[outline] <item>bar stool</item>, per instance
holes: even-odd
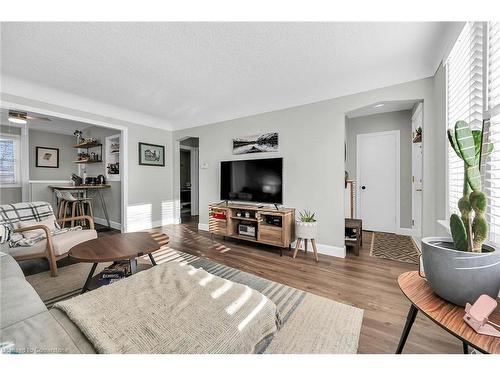
[[[55,189],[55,193],[57,197],[59,203],[58,208],[58,219],[66,219],[68,213],[68,209],[71,209],[71,217],[86,215],[86,211],[93,219],[93,212],[92,207],[91,198],[78,198],[69,192]],[[73,227],[76,221],[72,220],[71,223],[71,227]],[[67,222],[63,222],[63,229],[65,226]]]

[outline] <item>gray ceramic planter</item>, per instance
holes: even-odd
[[[500,288],[500,250],[487,245],[483,247],[490,252],[474,253],[453,250],[452,238],[442,237],[430,237],[422,239],[422,258],[425,275],[433,291],[442,298],[459,306],[464,306],[467,302],[474,303],[480,295],[485,294],[493,298],[497,298]]]

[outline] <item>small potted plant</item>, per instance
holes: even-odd
[[[307,210],[305,210],[299,213],[299,219],[296,221],[295,230],[296,237],[304,239],[315,239],[317,232],[317,222],[315,218],[315,213]]]
[[[422,257],[425,274],[433,291],[442,298],[462,307],[468,302],[473,304],[483,293],[496,299],[500,288],[500,250],[492,245],[485,244],[488,238],[488,224],[486,220],[487,200],[486,196],[482,191],[481,172],[480,174],[481,158],[487,158],[493,150],[493,144],[483,144],[484,121],[482,130],[471,130],[470,126],[464,121],[457,121],[454,131],[448,130],[449,142],[456,153],[464,162],[464,178],[463,195],[458,204],[460,215],[452,214],[450,218],[450,227],[452,238],[440,237],[430,237],[422,239]]]

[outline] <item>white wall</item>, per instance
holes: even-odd
[[[435,107],[443,103],[435,103],[433,78],[420,80],[339,98],[301,106],[174,132],[174,141],[190,136],[199,137],[200,165],[207,164],[209,168],[200,170],[200,224],[208,224],[208,204],[219,201],[219,164],[222,160],[280,156],[284,158],[284,202],[286,206],[302,209],[307,208],[316,211],[319,222],[318,242],[325,246],[319,252],[344,255],[344,210],[343,206],[344,182],[344,158],[345,114],[355,109],[382,101],[407,100],[423,100],[424,108],[423,209],[423,235],[433,235],[436,231],[436,196],[434,192],[437,178],[434,168],[437,153],[435,137],[436,126]],[[269,131],[279,131],[279,152],[275,153],[233,156],[231,152],[231,138],[237,136],[257,134]],[[174,199],[178,202],[178,157],[176,157],[176,165]],[[177,149],[174,155],[178,155],[178,143],[173,143]]]
[[[356,170],[356,159],[357,135],[385,131],[398,130],[400,134],[400,228],[411,228],[412,214],[412,200],[411,165],[412,159],[411,150],[412,146],[411,139],[411,110],[405,110],[401,111],[384,113],[352,118],[346,120],[346,136],[347,150],[346,169],[349,173],[349,178],[357,181]]]

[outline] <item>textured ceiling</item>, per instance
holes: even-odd
[[[17,78],[158,118],[167,127],[177,129],[206,124],[322,100],[422,78],[433,75],[443,55],[450,29],[456,28],[456,24],[437,22],[412,23],[3,23],[1,33],[2,75]]]

